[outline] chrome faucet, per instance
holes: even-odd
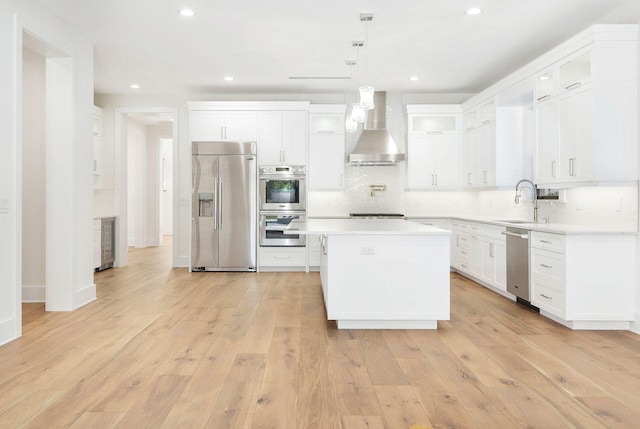
[[[515,190],[516,190],[515,203],[518,205],[521,197],[521,189],[520,185],[523,183],[530,185],[530,187],[532,194],[532,199],[534,206],[534,220],[533,218],[534,224],[538,222],[537,188],[535,184],[529,180],[525,179],[521,179],[516,185]]]

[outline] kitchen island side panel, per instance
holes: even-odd
[[[450,256],[450,244],[449,235],[329,235],[327,246],[327,309],[328,319],[342,321],[403,321],[410,322],[450,320],[450,278],[449,274]],[[388,327],[395,326],[391,322]]]

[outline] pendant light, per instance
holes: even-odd
[[[352,115],[348,115],[346,118],[345,123],[345,128],[346,132],[352,133],[357,131],[358,124],[354,118],[353,119]]]
[[[360,98],[360,103],[365,110],[370,110],[374,108],[374,95],[375,89],[371,86],[362,86],[359,88]]]
[[[364,107],[361,103],[354,103],[352,106],[351,116],[353,120],[357,123],[364,123],[366,114],[366,111]]]
[[[360,98],[360,103],[365,110],[370,110],[375,107],[374,102],[374,94],[375,90],[373,86],[368,85],[364,85],[359,88]],[[360,21],[365,23],[365,37],[364,42],[365,54],[364,75],[365,81],[368,76],[367,72],[368,60],[368,26],[367,24],[373,20],[373,13],[360,13]]]

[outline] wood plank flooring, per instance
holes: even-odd
[[[439,330],[336,330],[335,323],[326,321],[318,273],[194,273],[170,267],[170,246],[130,251],[130,266],[96,273],[98,300],[72,313],[47,313],[41,304],[24,304],[24,337],[0,348],[0,428],[284,428],[345,429],[374,428],[405,429],[446,428],[640,428],[640,337],[628,332],[573,332],[458,275],[451,274],[451,321],[439,322]]]

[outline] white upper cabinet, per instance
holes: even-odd
[[[496,179],[501,176],[496,172],[497,164],[497,157],[501,149],[496,134],[496,102],[494,96],[473,108],[466,111],[463,115],[465,126],[465,131],[463,137],[463,147],[461,181],[464,188],[477,188],[501,186]]]
[[[257,113],[254,111],[220,111],[192,110],[190,113],[190,133],[191,141],[233,141],[237,140],[250,141],[255,141],[257,137]]]
[[[345,133],[344,128],[346,105],[311,105],[309,113],[309,132],[308,151],[307,184],[310,191],[325,191],[340,190],[344,189],[345,157]]]
[[[536,76],[536,152],[534,181],[538,184],[568,184],[576,182],[619,181],[637,181],[637,42],[625,40],[612,40],[608,35],[607,40],[597,40],[554,64]]]
[[[306,165],[307,125],[307,111],[266,111],[259,114],[259,127],[258,150],[259,163],[263,165],[278,165],[282,164],[293,165]]]
[[[411,190],[446,189],[456,189],[459,185],[460,145],[460,136],[459,127],[461,115],[459,105],[407,105],[408,123],[407,187]]]

